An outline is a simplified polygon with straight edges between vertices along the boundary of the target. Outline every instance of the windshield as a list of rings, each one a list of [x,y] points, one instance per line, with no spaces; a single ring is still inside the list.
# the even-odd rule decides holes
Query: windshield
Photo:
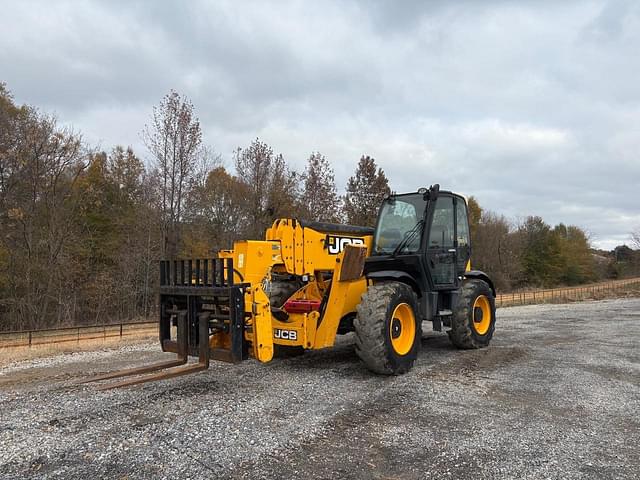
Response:
[[[412,194],[389,199],[384,202],[376,229],[374,241],[374,254],[413,253],[419,249],[422,236],[422,222],[426,202],[421,194]],[[395,251],[400,246],[399,250]]]

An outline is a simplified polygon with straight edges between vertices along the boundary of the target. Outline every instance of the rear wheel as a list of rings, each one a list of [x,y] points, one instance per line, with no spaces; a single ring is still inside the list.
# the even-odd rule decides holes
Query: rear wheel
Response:
[[[452,329],[448,332],[450,340],[456,347],[464,349],[472,349],[483,348],[488,346],[495,330],[495,299],[491,289],[487,283],[481,280],[473,279],[467,281],[463,284],[462,291],[458,306],[452,318],[451,325]]]
[[[402,283],[391,282],[369,286],[357,308],[357,315],[354,321],[356,337],[356,353],[370,370],[376,373],[390,375],[403,374],[410,370],[418,354],[422,334],[421,325],[418,315],[416,295],[410,287]]]

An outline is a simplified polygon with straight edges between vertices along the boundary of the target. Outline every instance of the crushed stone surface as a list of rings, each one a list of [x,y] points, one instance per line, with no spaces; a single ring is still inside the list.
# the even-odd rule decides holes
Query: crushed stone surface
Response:
[[[510,479],[637,479],[640,469],[640,298],[506,308],[498,309],[496,333],[489,349],[466,351],[453,349],[446,335],[425,330],[420,357],[409,374],[385,378],[368,373],[355,354],[352,335],[341,337],[335,347],[261,365],[252,359],[236,365],[215,363],[205,372],[125,389],[98,391],[94,384],[75,383],[91,375],[172,358],[153,344],[131,345],[120,349],[68,354],[16,363],[0,368],[0,479],[135,478],[209,478],[232,479],[276,478],[369,479],[491,478]]]

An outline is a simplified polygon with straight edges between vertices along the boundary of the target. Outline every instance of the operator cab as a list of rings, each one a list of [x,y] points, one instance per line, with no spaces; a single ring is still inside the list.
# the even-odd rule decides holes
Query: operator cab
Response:
[[[455,285],[460,276],[468,269],[470,254],[470,243],[469,226],[466,200],[463,196],[446,191],[440,191],[438,184],[429,189],[423,188],[415,193],[389,195],[382,203],[374,236],[372,255],[393,257],[418,254],[423,251],[430,260],[434,287],[440,285]]]
[[[466,271],[470,270],[470,241],[467,203],[464,197],[449,191],[440,191],[439,185],[423,188],[413,193],[390,195],[382,202],[375,231],[371,256],[366,260],[365,274],[372,281],[400,281],[411,285],[421,301],[423,318],[431,319],[441,311],[454,310],[458,290],[461,286]]]

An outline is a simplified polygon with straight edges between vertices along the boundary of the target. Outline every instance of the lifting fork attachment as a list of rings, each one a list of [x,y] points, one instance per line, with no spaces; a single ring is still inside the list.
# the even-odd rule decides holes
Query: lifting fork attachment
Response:
[[[210,359],[236,363],[247,358],[247,343],[244,337],[245,325],[244,292],[248,285],[243,283],[238,284],[233,281],[233,258],[187,261],[161,261],[161,267],[159,336],[163,351],[176,353],[177,359],[103,374],[78,382],[82,383],[97,382],[131,376],[136,378],[100,385],[97,390],[107,390],[177,377],[209,369]],[[198,357],[198,363],[188,363],[189,356]]]

